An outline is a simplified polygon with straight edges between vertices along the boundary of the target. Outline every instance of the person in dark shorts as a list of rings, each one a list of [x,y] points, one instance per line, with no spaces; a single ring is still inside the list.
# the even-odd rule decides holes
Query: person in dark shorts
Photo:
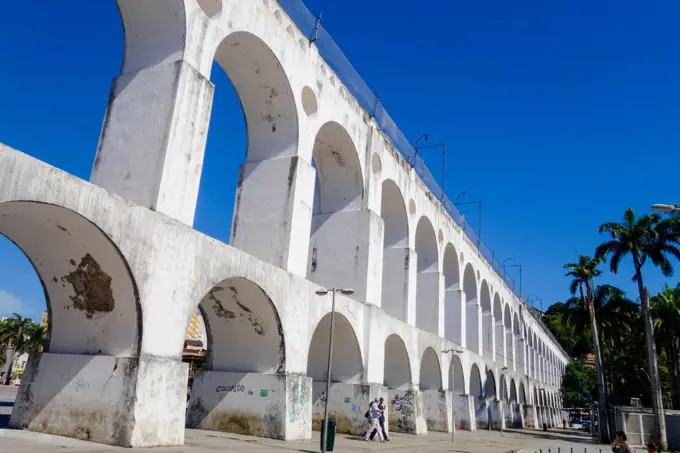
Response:
[[[385,418],[384,413],[385,409],[384,398],[379,398],[378,410],[380,414],[379,423],[383,438],[385,441],[389,441],[389,439],[386,432],[384,422],[385,424]],[[370,436],[370,438],[372,441],[377,433],[377,429],[374,429]]]

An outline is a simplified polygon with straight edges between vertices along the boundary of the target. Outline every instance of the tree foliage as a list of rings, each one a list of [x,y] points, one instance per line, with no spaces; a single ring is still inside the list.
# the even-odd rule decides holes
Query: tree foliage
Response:
[[[578,361],[572,361],[566,366],[561,389],[561,394],[564,407],[586,407],[594,401],[598,399],[595,369]]]

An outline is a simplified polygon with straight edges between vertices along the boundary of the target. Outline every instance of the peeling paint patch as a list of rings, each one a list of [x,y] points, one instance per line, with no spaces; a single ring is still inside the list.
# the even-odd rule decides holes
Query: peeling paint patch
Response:
[[[88,253],[81,260],[75,270],[62,277],[62,282],[70,283],[76,295],[70,296],[74,308],[85,311],[88,319],[91,319],[95,313],[104,312],[104,313],[113,311],[115,305],[111,286],[112,278],[106,273],[102,269],[98,262]],[[72,259],[68,261],[74,266],[76,265],[75,261]]]
[[[213,309],[218,317],[228,319],[232,319],[236,317],[234,312],[225,308],[221,302],[215,295],[215,293],[224,290],[220,287],[215,287],[209,291],[208,296],[209,300],[213,301]]]

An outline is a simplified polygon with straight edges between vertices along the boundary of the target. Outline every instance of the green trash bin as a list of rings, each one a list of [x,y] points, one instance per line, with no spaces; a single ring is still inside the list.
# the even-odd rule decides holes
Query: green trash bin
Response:
[[[326,451],[334,451],[334,444],[336,432],[336,419],[328,419],[328,433],[326,437]],[[323,451],[323,433],[325,428],[322,422],[322,427],[320,445],[321,451]]]

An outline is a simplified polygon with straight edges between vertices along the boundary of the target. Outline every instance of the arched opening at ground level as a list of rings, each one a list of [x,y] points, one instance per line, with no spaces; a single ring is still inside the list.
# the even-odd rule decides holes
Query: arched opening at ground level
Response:
[[[40,280],[47,304],[48,333],[44,351],[59,354],[77,354],[133,357],[138,355],[142,334],[141,311],[137,289],[127,263],[114,243],[92,222],[71,210],[50,204],[31,202],[9,202],[0,204],[0,233],[14,243],[28,258]]]
[[[47,325],[42,352],[25,358],[19,389],[9,427],[54,433],[72,437],[85,438],[85,431],[71,428],[77,426],[93,427],[87,437],[98,442],[112,443],[107,434],[122,423],[126,426],[134,415],[126,398],[144,399],[132,382],[148,384],[139,374],[142,333],[141,310],[137,287],[127,262],[116,245],[97,225],[72,210],[51,204],[28,201],[0,202],[0,235],[9,239],[25,255],[38,278],[23,278],[19,284],[39,284],[47,304],[44,319],[39,299],[31,317]],[[42,329],[16,318],[2,324],[12,332],[10,339],[15,347],[19,345],[19,339],[34,342],[29,336]],[[96,414],[96,428],[86,423]],[[105,405],[108,411],[96,412],[96,405]],[[183,394],[171,404],[184,404]],[[15,309],[22,316],[23,304]],[[176,379],[180,373],[174,373],[169,379]],[[40,343],[32,347],[39,351]],[[4,260],[3,265],[13,265]]]
[[[452,359],[451,363],[450,376],[450,389],[456,394],[460,395],[465,394],[465,378],[461,361],[457,354],[455,354]]]
[[[244,398],[258,392],[261,398],[266,398],[269,405],[285,404],[287,396],[288,377],[284,375],[286,354],[283,330],[275,305],[266,292],[256,283],[241,277],[229,277],[215,284],[200,301],[199,310],[204,325],[207,356],[204,370],[196,374],[193,380],[187,416],[187,427],[254,435],[279,436],[282,430],[268,420],[279,417],[266,406],[253,403],[253,399]],[[187,336],[192,335],[195,326],[200,332],[200,322],[195,311],[189,319]]]
[[[345,433],[356,432],[357,424],[365,420],[361,411],[352,411],[352,408],[365,408],[372,396],[366,386],[361,386],[364,376],[364,369],[361,350],[354,330],[348,319],[340,313],[336,312],[334,318],[332,360],[330,378],[330,394],[326,394],[329,346],[330,340],[331,314],[326,314],[318,323],[311,338],[307,363],[307,376],[312,378],[312,427],[315,431],[320,429],[327,397],[328,399],[329,416],[336,419],[338,432]]]
[[[408,219],[404,200],[401,191],[395,182],[391,180],[385,180],[382,184],[381,217],[384,221],[382,294],[382,301],[381,305],[387,314],[403,321],[407,320],[408,279],[410,259],[410,251],[408,237]]]

